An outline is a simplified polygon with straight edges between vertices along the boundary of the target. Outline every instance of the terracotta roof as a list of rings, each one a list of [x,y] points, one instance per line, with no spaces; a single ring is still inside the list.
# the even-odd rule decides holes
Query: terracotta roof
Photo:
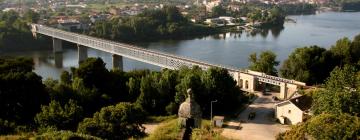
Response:
[[[307,110],[311,108],[312,101],[311,97],[305,96],[300,96],[293,98],[289,100],[292,103],[296,106],[301,110],[303,111]]]

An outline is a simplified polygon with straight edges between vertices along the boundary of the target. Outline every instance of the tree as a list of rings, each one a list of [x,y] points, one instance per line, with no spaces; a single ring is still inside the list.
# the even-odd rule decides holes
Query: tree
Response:
[[[140,106],[146,111],[149,113],[156,113],[162,109],[157,108],[159,107],[157,102],[159,97],[159,95],[157,91],[156,92],[156,87],[155,82],[151,76],[146,76],[141,79],[140,87],[140,91],[141,93],[137,99],[136,104]]]
[[[128,88],[129,94],[129,101],[132,102],[136,101],[137,98],[140,94],[140,82],[142,81],[135,79],[137,78],[130,77],[127,83],[126,84]]]
[[[314,117],[315,118],[310,119],[306,126],[307,127],[307,131],[310,135],[316,139],[357,139],[360,134],[360,118],[355,116],[352,116],[348,114],[341,114],[337,115],[333,114],[323,114],[319,115]]]
[[[192,69],[186,68],[188,67],[184,67],[180,69],[179,74],[180,84],[179,82],[176,86],[176,92],[175,99],[176,103],[180,103],[184,102],[187,97],[188,97],[187,92],[188,89],[191,88],[193,92],[195,99],[200,105],[201,107],[201,103],[198,102],[201,101],[201,95],[204,90],[203,84],[201,80],[202,70],[198,67],[193,67]]]
[[[40,15],[37,13],[31,10],[27,10],[24,15],[25,20],[28,22],[33,23],[37,23],[40,18]]]
[[[267,74],[276,76],[277,75],[277,71],[275,67],[279,65],[279,61],[276,61],[276,54],[270,51],[265,51],[260,54],[259,58],[258,58],[256,53],[251,54],[249,57],[250,64],[249,69],[252,70],[266,73]]]
[[[349,38],[344,38],[339,40],[338,40],[335,45],[330,48],[330,50],[334,55],[334,57],[338,60],[340,65],[350,64],[350,63],[354,62],[353,58],[352,51],[354,51],[351,47],[351,40],[347,39]],[[358,54],[357,52],[356,55]]]
[[[84,83],[85,87],[91,88],[93,87],[97,88],[101,92],[103,92],[107,90],[107,83],[103,81],[107,81],[109,77],[109,72],[106,68],[105,65],[106,65],[101,58],[89,58],[82,62],[79,67],[74,73],[74,77],[77,77],[82,79]]]
[[[321,114],[311,118],[310,120],[306,122],[292,127],[292,129],[278,135],[277,138],[279,140],[290,140],[305,139],[310,136],[312,138],[320,140],[325,139],[332,139],[336,140],[343,139],[357,139],[360,134],[360,117],[352,116],[348,114]]]
[[[228,10],[225,9],[220,5],[216,6],[215,6],[211,9],[212,13],[211,12],[212,16],[212,17],[225,16],[226,15],[226,11]]]
[[[323,82],[329,75],[329,74],[335,65],[333,62],[332,55],[330,52],[323,48],[321,48],[317,46],[311,46],[309,47],[297,48],[296,50],[289,55],[288,59],[286,59],[280,69],[280,73],[282,77],[283,77],[300,81],[304,82],[311,85],[319,83],[323,83]]]
[[[78,106],[74,100],[69,100],[65,105],[61,105],[59,102],[55,101],[51,101],[49,105],[47,106],[42,106],[41,109],[42,111],[35,116],[35,123],[39,126],[44,128],[47,127],[53,127],[59,130],[74,130],[77,128],[77,124],[81,121],[82,117],[83,110],[82,107]]]
[[[30,59],[19,58],[21,59],[0,59],[0,118],[19,124],[28,123],[32,121],[35,115],[40,109],[40,105],[47,103],[48,97],[40,76],[39,76],[32,71],[33,64]]]
[[[312,110],[315,114],[328,113],[337,114],[344,113],[348,113],[352,115],[356,115],[360,113],[360,93],[357,89],[359,86],[360,81],[359,80],[359,75],[354,68],[354,67],[346,65],[344,68],[336,68],[331,72],[331,76],[329,78],[326,82],[326,88],[315,93],[313,96],[314,101],[312,106]]]
[[[143,123],[144,119],[143,111],[139,108],[129,103],[120,103],[115,106],[110,106],[102,108],[100,112],[96,112],[92,118],[86,118],[79,124],[78,128],[78,132],[107,139],[126,139],[132,137],[137,137],[145,135],[144,130],[141,124]]]

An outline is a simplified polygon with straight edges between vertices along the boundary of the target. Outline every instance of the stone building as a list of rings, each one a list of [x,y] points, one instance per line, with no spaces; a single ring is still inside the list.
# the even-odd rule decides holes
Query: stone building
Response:
[[[187,90],[188,96],[188,98],[180,105],[178,113],[180,124],[183,126],[181,127],[190,128],[199,128],[201,125],[202,112],[201,111],[200,105],[196,103],[193,97],[192,90],[190,89]]]
[[[302,122],[306,119],[309,114],[309,110],[311,106],[312,102],[312,100],[310,97],[304,96],[298,96],[282,102],[276,104],[275,107],[275,117],[279,120],[281,124],[289,124],[294,125],[298,123]]]

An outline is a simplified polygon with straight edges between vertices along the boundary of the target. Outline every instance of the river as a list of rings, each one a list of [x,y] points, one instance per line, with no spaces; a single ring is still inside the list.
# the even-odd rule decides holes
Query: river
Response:
[[[248,57],[251,53],[271,50],[277,54],[277,60],[281,61],[285,60],[294,49],[305,46],[316,45],[327,48],[331,47],[339,38],[347,37],[352,39],[355,35],[360,34],[360,12],[345,13],[341,12],[327,12],[314,15],[288,16],[297,22],[286,22],[283,29],[275,29],[253,33],[246,32],[221,34],[204,37],[185,40],[168,40],[149,43],[139,43],[138,45],[145,48],[162,51],[182,56],[184,56],[212,63],[242,68],[248,67]],[[0,52],[0,55],[15,56],[21,56],[32,57],[35,63],[35,72],[45,78],[52,77],[58,80],[61,71],[70,69],[70,67],[77,67],[77,48],[68,46],[64,46],[64,53],[54,56],[51,49],[33,50],[9,52]],[[124,70],[127,71],[135,69],[148,69],[159,70],[159,67],[129,59],[124,58]],[[88,52],[89,57],[100,57],[108,64],[107,67],[111,69],[111,55],[107,53],[91,49]],[[62,62],[57,65],[55,65],[55,61]],[[46,48],[52,48],[50,43]]]

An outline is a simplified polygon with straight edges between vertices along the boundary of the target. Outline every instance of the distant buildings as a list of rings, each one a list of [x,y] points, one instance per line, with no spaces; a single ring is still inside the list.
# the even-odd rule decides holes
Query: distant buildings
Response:
[[[215,7],[221,5],[223,2],[223,0],[204,0],[203,3],[206,7],[207,12],[208,11],[211,11],[213,7]]]
[[[235,18],[231,17],[222,16],[217,18],[206,19],[205,22],[206,24],[220,26],[231,25],[235,25],[239,24],[237,23]]]
[[[80,23],[78,20],[74,19],[59,19],[58,22],[57,28],[62,29],[68,31],[75,31],[88,29],[88,25]]]
[[[94,23],[100,21],[104,21],[108,19],[111,15],[109,14],[101,14],[97,15],[91,15],[89,16],[91,23]]]

